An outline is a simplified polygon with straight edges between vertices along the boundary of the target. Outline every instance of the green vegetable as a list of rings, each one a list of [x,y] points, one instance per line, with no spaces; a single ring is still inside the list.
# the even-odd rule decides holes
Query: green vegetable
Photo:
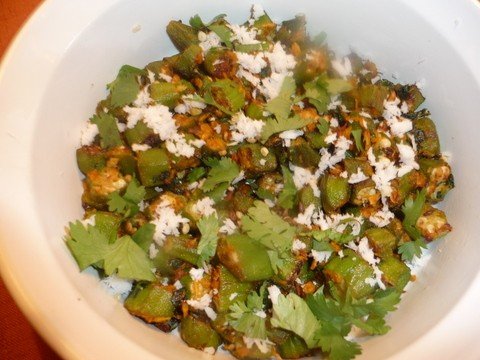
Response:
[[[180,326],[180,335],[183,341],[184,341],[191,347],[202,350],[208,347],[218,348],[222,342],[220,337],[215,330],[213,330],[209,324],[205,322],[195,318],[193,316],[189,316],[182,319]]]
[[[293,207],[297,191],[296,187],[294,183],[292,174],[287,167],[282,165],[283,181],[283,188],[279,194],[278,201],[278,205],[286,209],[290,209]]]
[[[95,146],[84,146],[76,150],[77,164],[81,172],[85,175],[92,170],[97,169],[103,169],[106,165],[106,156],[104,152],[99,147]]]
[[[138,167],[138,171],[142,185],[147,186],[151,186],[162,185],[164,181],[168,175],[170,165],[169,158],[166,151],[163,149],[154,148],[156,149],[149,149],[145,151],[142,151],[137,154]]]
[[[133,290],[127,298],[124,303],[125,308],[133,315],[138,317],[149,323],[164,323],[171,319],[174,315],[174,309],[172,301],[172,293],[165,287],[156,283],[151,283],[146,286],[140,282]]]
[[[107,275],[115,274],[120,277],[125,279],[146,280],[151,281],[156,279],[151,270],[153,266],[146,253],[127,235],[117,239],[114,243],[109,243],[109,239],[97,228],[89,225],[85,228],[78,220],[76,223],[70,223],[69,229],[70,233],[67,239],[67,245],[71,251],[81,270],[99,262],[104,262],[101,266]]]
[[[398,251],[404,261],[411,261],[415,257],[420,257],[422,251],[426,246],[422,235],[416,227],[416,223],[422,212],[425,202],[426,195],[424,189],[423,191],[418,192],[416,198],[409,197],[402,208],[402,211],[404,215],[404,219],[402,223],[405,230],[413,239],[413,241],[405,243],[399,246],[399,250]]]
[[[116,120],[111,114],[103,113],[98,116],[94,115],[90,120],[93,124],[96,124],[99,130],[100,136],[100,141],[102,148],[109,148],[117,146],[121,146],[123,143],[120,137],[119,131],[117,125]]]
[[[429,118],[421,118],[413,121],[413,132],[417,146],[418,155],[423,157],[432,158],[436,156],[440,155],[440,145],[436,127],[433,121]]]
[[[241,282],[224,266],[220,265],[217,269],[217,273],[216,278],[218,282],[218,294],[212,298],[218,312],[223,313],[227,312],[232,305],[237,302],[244,302],[247,298],[253,288],[253,283],[249,282]]]
[[[348,183],[348,179],[342,177],[338,177],[327,174],[327,175],[323,177],[320,183],[320,187],[321,195],[322,205],[326,212],[332,212],[337,210],[347,203],[350,197],[350,187]]]
[[[274,274],[270,263],[270,259],[267,251],[264,246],[244,235],[238,234],[234,234],[220,239],[217,250],[217,254],[220,261],[225,267],[241,281],[255,281],[270,279]]]
[[[107,87],[110,91],[111,97],[111,105],[115,107],[122,107],[131,103],[135,100],[140,90],[140,85],[137,79],[138,76],[146,75],[146,71],[139,69],[129,65],[123,65],[119,71],[118,75],[114,81],[107,85]]]
[[[245,100],[244,94],[238,84],[229,79],[223,79],[207,83],[204,89],[204,99],[205,103],[215,106],[226,114],[233,115],[239,111],[244,106]]]
[[[205,217],[201,218],[197,224],[198,227],[201,234],[201,238],[197,248],[197,252],[200,256],[198,261],[200,266],[203,262],[208,263],[211,258],[215,255],[218,241],[218,236],[217,234],[220,227],[218,220],[215,214]]]
[[[140,185],[136,179],[133,179],[129,184],[126,189],[125,193],[122,195],[117,191],[113,192],[109,194],[109,202],[108,200],[109,211],[114,212],[121,214],[125,217],[129,217],[133,216],[138,213],[139,209],[139,204],[144,198],[146,193],[144,187]]]
[[[170,21],[166,28],[167,33],[173,43],[178,50],[181,51],[185,50],[189,46],[193,44],[198,44],[199,40],[198,41],[197,31],[193,28],[178,21]]]
[[[206,192],[212,191],[218,186],[222,184],[227,184],[227,186],[240,174],[240,170],[237,164],[229,158],[221,158],[218,162],[214,164],[208,174],[207,178],[202,187],[202,189]]]

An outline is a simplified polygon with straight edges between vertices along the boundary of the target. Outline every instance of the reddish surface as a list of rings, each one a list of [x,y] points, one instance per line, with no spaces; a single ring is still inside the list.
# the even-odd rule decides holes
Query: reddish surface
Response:
[[[0,359],[5,360],[61,360],[54,352],[41,338],[31,326],[16,305],[6,289],[4,284],[0,278]],[[0,0],[0,58],[2,57],[8,45],[20,27],[41,1],[39,0]]]

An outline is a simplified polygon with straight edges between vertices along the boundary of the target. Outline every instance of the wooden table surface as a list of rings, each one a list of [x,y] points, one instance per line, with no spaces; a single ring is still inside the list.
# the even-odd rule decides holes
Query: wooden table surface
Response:
[[[31,326],[16,305],[10,295],[7,291],[3,282],[0,277],[0,359],[5,360],[60,360],[53,350],[44,342]],[[22,25],[41,2],[41,0],[0,0],[0,58],[2,57],[13,38]]]

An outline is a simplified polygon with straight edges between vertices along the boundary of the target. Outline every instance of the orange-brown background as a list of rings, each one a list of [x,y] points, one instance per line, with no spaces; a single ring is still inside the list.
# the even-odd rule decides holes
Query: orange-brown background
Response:
[[[6,289],[0,277],[0,359],[9,360],[61,360],[41,338],[30,325],[15,304]],[[0,0],[0,58],[2,57],[13,38],[21,26],[38,5],[40,4],[41,0]]]

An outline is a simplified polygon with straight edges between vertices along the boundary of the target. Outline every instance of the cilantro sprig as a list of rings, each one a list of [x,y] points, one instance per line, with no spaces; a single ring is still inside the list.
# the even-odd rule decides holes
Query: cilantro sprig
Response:
[[[114,81],[107,85],[107,87],[110,91],[111,97],[111,104],[115,107],[121,107],[129,104],[133,102],[136,98],[140,90],[140,85],[136,77],[146,74],[145,70],[140,69],[129,65],[123,65],[120,69],[116,78]]]
[[[125,279],[154,281],[155,277],[151,270],[154,266],[144,250],[132,240],[131,236],[125,236],[118,238],[111,244],[108,238],[97,227],[90,225],[85,226],[79,221],[69,225],[69,234],[67,237],[66,242],[79,266],[82,271],[88,267],[93,265],[104,270],[106,275],[110,275],[115,274],[120,277]]]
[[[144,198],[146,194],[145,187],[140,185],[136,179],[134,178],[129,184],[126,189],[124,194],[121,196],[119,191],[112,192],[108,197],[108,201],[109,211],[114,212],[121,214],[125,217],[129,217],[133,216],[138,213],[139,209],[140,209],[139,204]]]
[[[198,262],[199,267],[204,263],[208,263],[211,258],[215,255],[218,242],[218,232],[220,228],[218,218],[214,213],[210,215],[202,218],[198,221],[197,225],[199,230],[201,234],[201,238],[198,244],[197,248],[197,252],[200,256]]]
[[[421,216],[426,199],[426,190],[424,189],[418,193],[414,199],[412,195],[406,199],[402,209],[404,215],[404,219],[402,223],[404,228],[407,233],[414,240],[400,245],[398,251],[404,261],[411,261],[416,257],[420,257],[422,253],[422,249],[426,248],[425,241],[420,232],[416,227],[416,223],[419,217]]]
[[[216,196],[208,195],[216,201],[215,198],[222,197],[224,192],[230,184],[240,173],[240,167],[230,158],[224,157],[219,160],[214,159],[208,162],[208,164],[211,168],[208,174],[207,178],[202,187],[202,190],[208,193],[213,191],[217,188],[220,188],[221,192],[220,196]]]
[[[266,282],[260,288],[258,292],[253,292],[249,294],[245,302],[239,300],[230,306],[230,312],[228,316],[230,325],[236,330],[244,333],[247,337],[261,339],[267,339],[266,316],[259,315],[263,312],[266,292]]]

